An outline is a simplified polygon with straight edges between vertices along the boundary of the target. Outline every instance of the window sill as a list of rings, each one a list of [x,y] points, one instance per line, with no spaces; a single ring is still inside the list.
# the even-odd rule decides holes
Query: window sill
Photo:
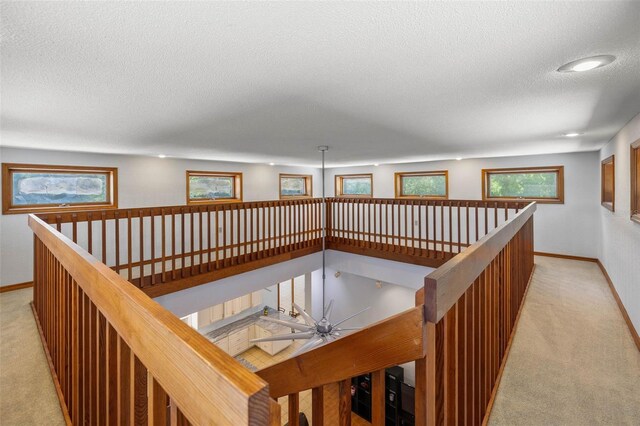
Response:
[[[93,204],[91,205],[71,205],[62,207],[58,206],[51,206],[38,208],[33,206],[21,208],[22,207],[10,207],[2,211],[2,215],[23,214],[42,214],[66,212],[94,211],[114,209],[118,208],[117,204]]]

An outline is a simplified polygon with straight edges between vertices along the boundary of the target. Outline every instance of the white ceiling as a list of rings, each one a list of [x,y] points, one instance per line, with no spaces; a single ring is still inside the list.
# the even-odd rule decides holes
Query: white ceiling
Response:
[[[161,153],[177,157],[309,165],[318,165],[316,145],[329,145],[331,166],[591,150],[599,148],[640,110],[640,2],[474,2],[470,3],[234,2],[2,2],[2,145],[7,146],[153,155]],[[568,61],[596,54],[613,54],[619,59],[612,65],[584,73],[565,74],[554,71]],[[569,140],[559,135],[572,130],[585,134]]]

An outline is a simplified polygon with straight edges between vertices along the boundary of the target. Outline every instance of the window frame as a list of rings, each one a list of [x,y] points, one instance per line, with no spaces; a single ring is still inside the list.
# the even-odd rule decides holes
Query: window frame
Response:
[[[611,156],[601,161],[601,205],[612,212],[615,212],[615,155],[611,155]],[[605,200],[606,189],[605,168],[610,164],[612,168],[611,197],[611,201]]]
[[[349,174],[335,175],[335,193],[334,191],[336,197],[351,198],[372,198],[374,189],[373,180],[373,173],[358,173],[356,174]],[[343,194],[344,182],[344,178],[369,178],[371,185],[371,192],[368,194]]]
[[[630,219],[635,222],[640,224],[640,139],[630,144]]]
[[[505,168],[500,168],[482,169],[482,199],[485,201],[526,201],[547,204],[564,204],[564,166],[542,166],[540,167],[527,167]],[[557,197],[553,198],[519,197],[493,197],[488,194],[490,176],[494,174],[527,173],[535,173],[537,172],[555,172],[557,175],[556,185],[557,183]]]
[[[312,175],[301,174],[279,173],[279,199],[307,199],[313,197],[313,185],[312,187],[313,179]],[[282,178],[304,178],[305,182],[305,187],[306,193],[303,195],[286,195],[282,194]]]
[[[448,170],[439,170],[437,171],[402,172],[397,172],[394,174],[395,188],[395,199],[422,199],[441,200],[445,200],[449,198],[449,189]],[[423,177],[434,176],[445,176],[445,196],[435,195],[404,195],[402,192],[403,185],[401,180],[405,177]]]
[[[243,202],[243,177],[242,172],[230,172],[208,171],[204,171],[186,170],[186,192],[185,196],[187,205],[219,204],[238,203]],[[191,176],[200,177],[198,176],[207,177],[229,177],[233,178],[234,186],[234,197],[228,198],[204,199],[205,200],[197,199],[190,199],[190,178]]]
[[[84,211],[106,209],[118,209],[118,180],[117,175],[118,169],[114,167],[90,166],[51,165],[35,164],[10,163],[2,163],[2,211],[3,215],[13,214],[48,213],[67,211]],[[61,204],[49,204],[13,205],[13,176],[14,172],[25,173],[23,172],[42,173],[79,174],[94,173],[107,175],[107,186],[106,190],[108,201],[103,203],[73,203],[65,205]]]

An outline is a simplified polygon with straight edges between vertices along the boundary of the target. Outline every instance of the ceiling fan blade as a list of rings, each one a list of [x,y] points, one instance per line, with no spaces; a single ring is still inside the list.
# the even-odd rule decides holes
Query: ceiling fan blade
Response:
[[[310,328],[308,325],[299,323],[297,322],[282,320],[266,316],[267,317],[261,317],[262,320],[264,320],[285,326],[291,328],[301,331],[306,332],[310,330]]]
[[[305,321],[309,326],[314,326],[317,322],[316,320],[303,310],[300,306],[295,303],[293,303],[294,307],[298,311]]]
[[[327,320],[330,320],[330,317],[332,312],[334,300],[332,299],[329,304],[326,308],[323,315]]]
[[[250,342],[254,343],[263,342],[278,341],[287,340],[308,339],[312,338],[315,334],[314,332],[307,332],[305,333],[292,333],[281,335],[275,335],[270,337],[251,339]]]
[[[334,328],[345,322],[370,309],[370,307],[368,307],[352,315],[333,325],[333,329]]]
[[[292,353],[291,357],[294,357],[311,349],[322,344],[324,341],[323,339],[316,336],[316,338],[312,339],[308,342],[303,345],[299,348],[293,353]]]
[[[334,326],[333,330],[340,331],[347,331],[360,330],[363,328],[361,327],[345,327],[335,328]]]

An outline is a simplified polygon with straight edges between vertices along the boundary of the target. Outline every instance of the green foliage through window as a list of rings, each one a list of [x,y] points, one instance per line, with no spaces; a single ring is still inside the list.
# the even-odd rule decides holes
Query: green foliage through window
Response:
[[[401,176],[402,196],[424,196],[445,197],[447,194],[447,190],[446,175],[422,175],[410,176]]]
[[[307,179],[304,177],[292,176],[294,177],[281,177],[281,195],[286,196],[303,196],[307,195]]]
[[[371,195],[372,191],[371,183],[371,179],[368,177],[343,177],[342,180],[342,195]]]
[[[554,171],[549,172],[532,172],[524,173],[520,172],[508,173],[490,173],[488,179],[488,196],[496,198],[504,197],[511,198],[549,198],[551,199],[558,198],[558,173]]]

